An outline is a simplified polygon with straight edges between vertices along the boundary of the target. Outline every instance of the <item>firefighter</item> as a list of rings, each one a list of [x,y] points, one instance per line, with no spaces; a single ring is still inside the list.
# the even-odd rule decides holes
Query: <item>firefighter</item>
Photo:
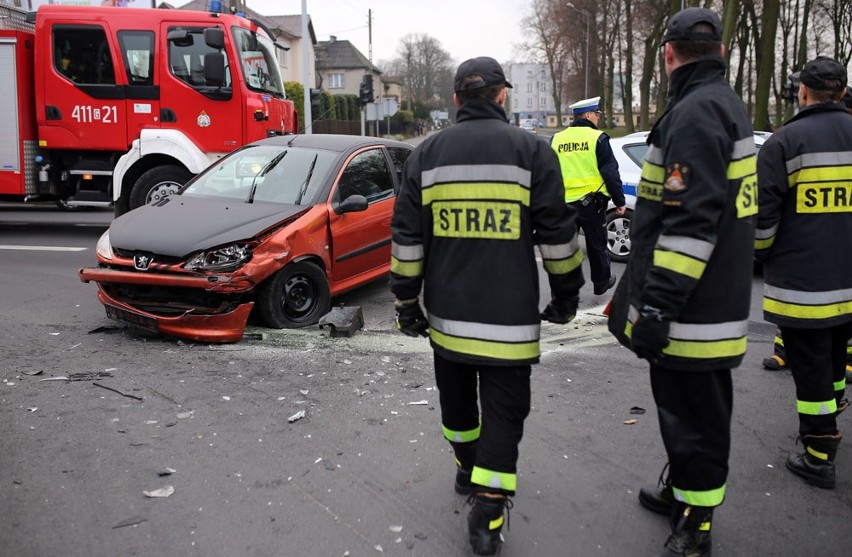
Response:
[[[469,495],[473,506],[468,516],[469,541],[475,555],[494,555],[500,549],[504,509],[516,491],[516,468],[525,419],[530,411],[530,366],[539,360],[540,319],[566,324],[575,316],[583,280],[576,228],[576,211],[564,204],[558,159],[545,141],[508,124],[503,105],[509,85],[499,64],[493,58],[481,57],[464,61],[457,70],[454,84],[457,124],[424,140],[407,159],[392,219],[391,289],[396,297],[397,328],[404,334],[429,336],[434,353],[435,378],[439,391],[443,432],[456,456],[456,493]],[[535,244],[539,250],[549,277],[552,300],[540,315]],[[418,300],[422,284],[426,318]]]
[[[650,381],[669,463],[657,489],[641,489],[638,501],[649,510],[670,516],[671,534],[664,545],[668,555],[702,556],[711,554],[711,526],[713,511],[725,498],[730,446],[730,427],[733,402],[731,369],[740,364],[746,351],[751,292],[756,212],[756,161],[752,127],[742,102],[725,79],[721,23],[716,13],[704,8],[686,8],[670,18],[664,39],[666,72],[670,79],[667,110],[650,131],[631,231],[631,253],[625,273],[615,292],[608,327],[620,342],[650,363]]]
[[[595,295],[601,295],[614,286],[617,279],[612,275],[606,236],[606,209],[611,196],[618,215],[625,214],[625,200],[618,165],[609,142],[609,136],[597,128],[601,117],[599,108],[600,96],[580,101],[569,106],[574,117],[570,126],[553,136],[551,145],[559,158],[565,190],[565,202],[578,209],[578,225],[584,232],[592,282]]]
[[[756,240],[757,256],[764,264],[764,318],[780,326],[787,358],[795,382],[800,437],[805,451],[787,458],[787,469],[813,485],[829,489],[835,486],[835,457],[841,438],[835,416],[848,404],[845,399],[847,344],[852,334],[852,258],[848,252],[837,254],[837,238],[852,238],[852,196],[848,184],[852,182],[852,119],[840,101],[848,81],[845,67],[833,59],[821,56],[808,62],[801,72],[798,93],[800,111],[766,142],[760,152],[758,164],[760,210]]]

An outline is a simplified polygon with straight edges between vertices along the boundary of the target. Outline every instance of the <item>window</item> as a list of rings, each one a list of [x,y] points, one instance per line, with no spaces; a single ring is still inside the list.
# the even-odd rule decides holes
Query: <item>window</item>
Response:
[[[329,89],[341,88],[345,87],[344,73],[333,73],[328,75],[329,83]]]
[[[203,35],[203,28],[169,27],[169,35],[173,36],[173,32],[185,32],[185,37],[169,40],[168,45],[169,66],[172,74],[178,79],[195,88],[199,88],[207,86],[206,80],[204,76],[204,55],[218,51],[206,45]],[[230,72],[226,71],[226,78],[225,87],[230,87],[231,83]],[[225,66],[227,70],[229,64],[226,53],[222,52],[225,56]]]
[[[528,82],[527,85],[527,92],[533,92],[533,84],[532,82]]]
[[[127,76],[127,80],[130,85],[154,85],[154,33],[149,31],[118,31],[119,43]]]
[[[533,101],[532,97],[528,97],[527,100],[527,107],[532,107],[533,105]]]
[[[392,161],[397,178],[398,183],[400,183],[402,178],[402,172],[406,161],[411,152],[409,149],[393,147],[388,147],[387,149]]]
[[[642,143],[625,145],[623,148],[625,152],[635,163],[641,167],[646,153],[648,149],[648,145],[643,142]]]
[[[106,35],[102,27],[85,25],[55,25],[53,29],[53,56],[54,66],[57,71],[71,81],[82,84],[115,84],[115,73],[113,61]]]
[[[546,106],[547,104],[547,97],[541,97],[540,100],[540,106]]]
[[[281,77],[273,43],[265,37],[240,27],[234,27],[232,31],[241,62],[241,67],[246,84],[250,89],[280,95],[284,94],[283,82]]]
[[[368,202],[376,201],[388,197],[393,192],[393,180],[382,149],[370,149],[354,156],[345,169],[338,183],[339,198],[340,202],[353,195],[362,195],[367,198]]]

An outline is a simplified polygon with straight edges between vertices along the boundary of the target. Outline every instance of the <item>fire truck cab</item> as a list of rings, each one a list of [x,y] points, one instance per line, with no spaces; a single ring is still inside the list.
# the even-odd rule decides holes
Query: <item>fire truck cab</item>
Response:
[[[236,15],[175,10],[45,5],[34,14],[0,6],[0,46],[0,95],[15,101],[0,108],[0,123],[6,132],[0,142],[0,200],[55,200],[68,206],[114,205],[116,215],[169,195],[210,164],[237,147],[261,138],[296,132],[297,116],[292,101],[287,101],[275,54],[276,45],[260,24]]]

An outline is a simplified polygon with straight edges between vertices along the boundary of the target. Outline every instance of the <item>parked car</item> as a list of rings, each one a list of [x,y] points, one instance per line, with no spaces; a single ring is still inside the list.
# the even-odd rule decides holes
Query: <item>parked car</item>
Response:
[[[642,162],[649,146],[646,142],[649,132],[644,131],[617,138],[612,138],[610,142],[618,164],[626,200],[626,213],[622,216],[617,215],[613,203],[609,202],[606,221],[607,243],[611,260],[619,262],[626,262],[630,252],[630,223],[635,206],[637,188],[641,175]],[[768,132],[754,132],[755,145],[758,150],[772,134]]]
[[[533,133],[537,133],[539,126],[537,120],[533,119],[524,119],[520,121],[519,126],[522,129]]]
[[[388,274],[390,263],[390,221],[403,164],[413,147],[405,143],[368,137],[328,135],[305,135],[267,138],[235,151],[209,167],[172,196],[134,210],[116,219],[96,244],[98,266],[79,270],[80,280],[95,282],[108,317],[149,331],[201,341],[232,342],[240,340],[253,307],[265,325],[276,328],[303,327],[316,323],[330,308],[332,297]]]

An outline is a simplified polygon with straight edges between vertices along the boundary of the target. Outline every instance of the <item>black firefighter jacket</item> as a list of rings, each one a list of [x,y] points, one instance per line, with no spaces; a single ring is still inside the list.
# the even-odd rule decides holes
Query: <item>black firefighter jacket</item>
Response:
[[[647,304],[671,316],[669,342],[658,365],[665,368],[689,371],[705,371],[738,367],[746,350],[753,266],[755,218],[757,211],[756,159],[752,127],[743,105],[724,78],[724,61],[718,57],[706,57],[678,68],[672,73],[668,109],[650,132],[634,216],[631,225],[631,254],[626,271],[615,293],[608,327],[624,346],[630,347],[631,331],[641,308]]]
[[[849,246],[852,241],[852,118],[840,103],[825,103],[804,108],[765,143],[758,157],[759,194],[760,208],[756,241],[756,256],[764,262],[764,315],[766,320],[782,326],[801,328],[826,328],[852,321],[852,251]]]
[[[497,103],[484,100],[467,101],[458,112],[457,124],[423,141],[407,159],[392,221],[391,290],[399,300],[417,298],[423,285],[425,310],[429,321],[431,345],[443,356],[453,361],[494,365],[516,365],[536,362],[539,357],[540,318],[537,262],[534,245],[538,244],[554,297],[576,296],[583,283],[581,266],[582,256],[576,237],[576,210],[565,205],[559,162],[547,142],[507,123],[503,109]]]

